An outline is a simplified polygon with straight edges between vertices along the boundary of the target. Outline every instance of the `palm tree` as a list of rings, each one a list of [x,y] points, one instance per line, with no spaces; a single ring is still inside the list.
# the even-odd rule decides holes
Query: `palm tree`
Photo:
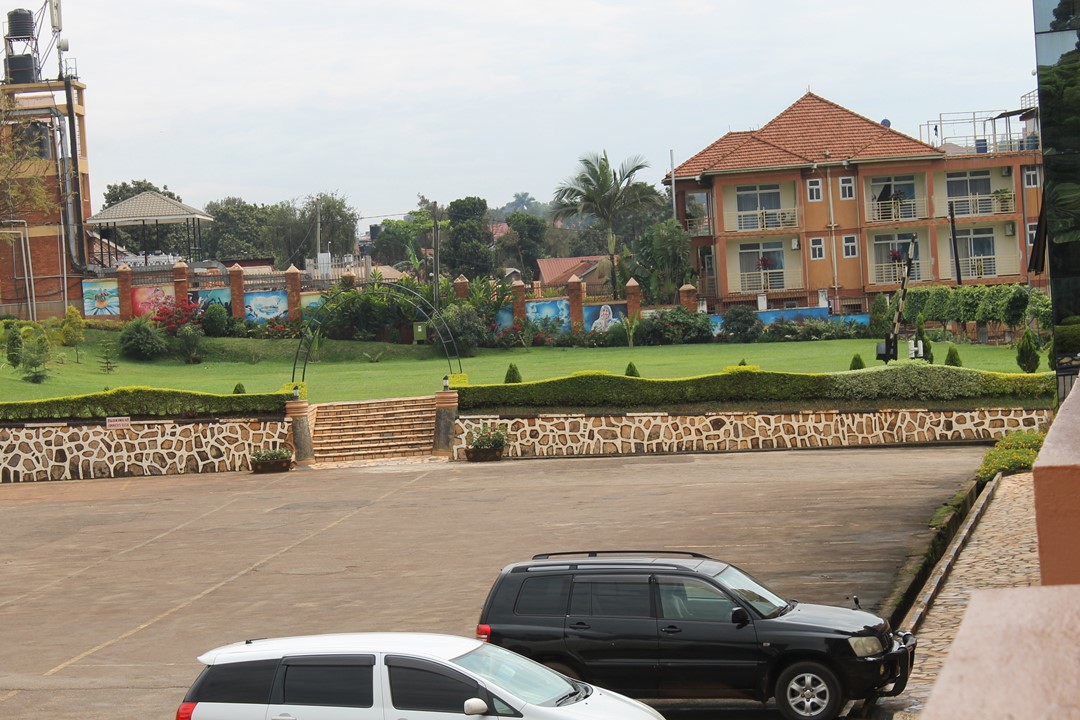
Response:
[[[615,264],[616,239],[613,229],[613,223],[620,214],[647,202],[649,186],[645,183],[633,181],[635,174],[649,166],[640,156],[634,156],[625,160],[616,172],[612,167],[605,150],[601,155],[589,154],[580,158],[581,168],[577,175],[564,181],[557,187],[552,204],[552,219],[557,220],[567,219],[573,216],[591,216],[600,222],[607,235],[609,260],[612,270],[612,296],[618,298],[618,290],[614,272]]]

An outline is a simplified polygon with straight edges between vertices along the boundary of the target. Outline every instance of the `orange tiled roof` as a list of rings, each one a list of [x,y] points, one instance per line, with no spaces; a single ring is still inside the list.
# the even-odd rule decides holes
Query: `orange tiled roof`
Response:
[[[607,256],[582,256],[569,258],[539,258],[537,262],[542,283],[547,286],[564,285],[570,277],[575,274],[581,277],[595,269],[598,262]]]
[[[696,176],[713,172],[733,172],[765,168],[801,166],[818,162],[850,160],[854,161],[887,158],[937,156],[943,154],[941,150],[884,126],[812,93],[807,93],[759,130],[730,132],[677,167],[675,173],[676,177]]]

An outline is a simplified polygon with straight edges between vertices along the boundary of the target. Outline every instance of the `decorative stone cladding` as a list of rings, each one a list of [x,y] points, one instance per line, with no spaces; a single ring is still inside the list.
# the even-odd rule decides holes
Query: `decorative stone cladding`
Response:
[[[628,413],[621,415],[556,414],[540,416],[460,416],[456,423],[452,459],[464,459],[465,434],[484,425],[496,425],[508,431],[506,457],[552,457],[694,452],[731,452],[770,449],[796,449],[995,440],[1012,431],[1037,429],[1048,425],[1054,413],[1047,409],[985,408],[966,411],[936,411],[916,409],[869,411],[823,411],[785,414],[715,413],[700,415],[672,415],[660,413]]]
[[[290,444],[290,420],[261,418],[189,421],[131,421],[129,429],[108,429],[104,423],[91,422],[75,425],[60,423],[39,423],[0,426],[0,483],[232,471],[248,469],[251,449]]]

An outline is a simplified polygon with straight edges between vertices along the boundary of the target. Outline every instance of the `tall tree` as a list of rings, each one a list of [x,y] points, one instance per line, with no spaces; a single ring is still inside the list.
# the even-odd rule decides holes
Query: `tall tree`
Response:
[[[607,236],[607,247],[610,265],[615,268],[616,236],[614,230],[615,222],[620,216],[650,201],[646,193],[650,186],[634,180],[635,174],[649,166],[639,155],[629,158],[622,163],[617,171],[611,167],[606,151],[599,155],[588,154],[580,158],[580,171],[559,185],[555,192],[552,203],[552,217],[557,220],[577,216],[590,216],[599,221]],[[617,283],[612,282],[612,296],[618,297]]]
[[[539,217],[543,217],[547,208],[528,192],[516,192],[512,200],[500,208],[492,212],[492,217],[498,221],[506,221],[511,214],[520,212]]]
[[[309,196],[301,211],[301,218],[311,227],[318,225],[318,240],[320,247],[315,247],[315,233],[308,234],[310,244],[306,248],[314,254],[325,252],[341,254],[356,252],[357,229],[359,222],[359,212],[349,205],[345,196],[334,193],[320,193],[314,196]]]
[[[268,211],[266,207],[249,203],[238,197],[227,197],[221,200],[206,203],[205,211],[215,219],[202,233],[202,250],[206,258],[219,260],[238,259],[244,257],[255,257],[272,256],[271,234],[268,230]]]
[[[490,276],[494,262],[493,241],[486,201],[477,197],[468,197],[452,201],[447,208],[449,223],[449,232],[445,242],[441,243],[440,256],[440,263],[452,277],[459,274],[471,279]]]
[[[691,240],[688,234],[676,220],[668,220],[651,227],[637,243],[626,263],[632,274],[642,286],[650,303],[657,304],[667,304],[677,301],[678,288],[691,279],[693,272],[690,260]]]
[[[502,259],[517,266],[521,271],[526,282],[531,281],[537,272],[537,259],[543,252],[547,226],[543,219],[519,210],[510,214],[507,221],[511,229],[497,240],[497,249]]]

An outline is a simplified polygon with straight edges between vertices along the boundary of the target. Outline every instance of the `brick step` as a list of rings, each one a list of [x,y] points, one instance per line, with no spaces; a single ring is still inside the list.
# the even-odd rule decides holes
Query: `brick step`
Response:
[[[343,413],[347,414],[359,411],[378,411],[411,409],[434,412],[436,406],[434,402],[417,402],[406,400],[392,402],[381,401],[371,402],[343,403],[321,404],[317,407],[320,415],[334,415]]]
[[[328,454],[322,455],[317,453],[315,457],[315,462],[343,462],[369,460],[402,457],[427,457],[433,454],[431,449],[406,452],[393,452],[385,453],[381,452],[361,453]]]
[[[313,438],[313,446],[321,448],[340,446],[352,446],[360,444],[370,445],[375,444],[406,443],[433,444],[433,431],[423,433],[391,433],[383,435],[350,436],[346,437],[319,437]]]
[[[393,423],[354,423],[328,424],[318,423],[315,429],[314,436],[341,433],[380,433],[398,430],[415,431],[425,429],[434,430],[435,424],[434,419],[420,419]]]
[[[315,456],[354,454],[363,453],[381,453],[394,454],[423,451],[430,452],[434,446],[431,441],[401,441],[397,442],[371,443],[340,443],[329,446],[313,446]]]
[[[374,425],[392,425],[399,422],[416,422],[425,421],[433,424],[437,418],[434,413],[399,413],[383,415],[360,415],[329,417],[317,416],[316,424],[322,426]]]

